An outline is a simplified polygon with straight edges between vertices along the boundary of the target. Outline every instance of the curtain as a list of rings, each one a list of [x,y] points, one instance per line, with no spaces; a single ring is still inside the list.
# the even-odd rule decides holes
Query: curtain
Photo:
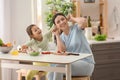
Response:
[[[10,22],[11,24],[10,19],[10,0],[0,0],[0,39],[1,37],[4,42],[11,41],[11,35],[10,37],[11,33],[11,27],[10,29],[11,25]]]
[[[4,7],[3,0],[0,0],[0,38],[4,39],[3,38],[3,31],[4,19]]]
[[[10,0],[0,0],[0,38],[5,42],[12,40],[9,38],[11,37],[10,34],[10,25],[11,27],[10,22]],[[2,80],[11,80],[11,69],[2,68]],[[8,61],[1,61],[4,62],[10,62]]]

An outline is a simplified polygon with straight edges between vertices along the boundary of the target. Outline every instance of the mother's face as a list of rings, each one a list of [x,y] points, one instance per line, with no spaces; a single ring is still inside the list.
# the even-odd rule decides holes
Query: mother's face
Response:
[[[62,15],[58,15],[55,19],[55,23],[56,27],[62,30],[66,29],[67,26],[68,28],[68,23],[67,19],[63,16]]]

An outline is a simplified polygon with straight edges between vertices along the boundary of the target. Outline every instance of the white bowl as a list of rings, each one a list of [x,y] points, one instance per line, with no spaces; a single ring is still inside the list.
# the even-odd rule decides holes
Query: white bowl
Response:
[[[0,45],[0,52],[5,53],[7,53],[11,51],[13,47],[14,46],[8,47],[1,47]]]

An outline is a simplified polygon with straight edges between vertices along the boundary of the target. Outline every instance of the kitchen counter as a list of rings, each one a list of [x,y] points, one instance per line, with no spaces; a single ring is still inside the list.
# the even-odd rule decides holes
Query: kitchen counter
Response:
[[[109,43],[120,42],[120,39],[108,39],[105,41],[101,41],[89,40],[88,41],[90,45],[93,44],[98,44]]]

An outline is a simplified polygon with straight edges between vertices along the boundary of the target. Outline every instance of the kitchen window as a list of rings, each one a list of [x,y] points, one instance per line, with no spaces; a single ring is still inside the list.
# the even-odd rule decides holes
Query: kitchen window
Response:
[[[38,25],[38,28],[39,26],[41,30],[42,28],[42,12],[41,7],[42,9],[42,0],[31,0],[33,1],[32,4],[33,2],[32,9],[32,19],[34,23]]]

